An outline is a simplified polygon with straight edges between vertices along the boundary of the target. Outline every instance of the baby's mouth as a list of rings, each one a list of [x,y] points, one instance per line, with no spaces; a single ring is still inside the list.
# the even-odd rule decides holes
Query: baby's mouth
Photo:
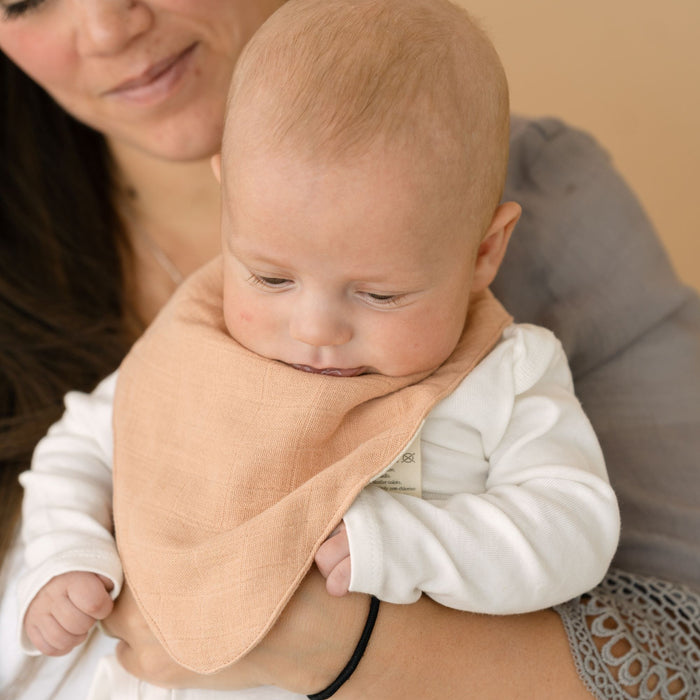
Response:
[[[351,368],[347,369],[335,368],[316,368],[306,365],[292,363],[289,365],[295,369],[309,373],[341,377],[355,377],[365,372],[365,368]]]

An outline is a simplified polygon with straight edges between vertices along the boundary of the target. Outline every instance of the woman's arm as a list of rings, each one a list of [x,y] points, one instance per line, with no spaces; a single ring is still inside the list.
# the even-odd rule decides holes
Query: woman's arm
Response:
[[[387,700],[412,698],[424,700],[482,698],[486,700],[507,698],[552,698],[574,700],[591,697],[578,676],[572,660],[565,634],[558,616],[549,610],[514,616],[490,616],[460,612],[443,607],[424,596],[413,606],[382,605],[373,636],[365,656],[350,680],[336,695],[338,700],[383,699]]]
[[[700,638],[700,596],[675,584],[613,571],[599,588],[557,609],[567,622],[567,635],[558,614],[550,610],[512,616],[491,616],[462,612],[440,606],[426,597],[411,605],[380,604],[378,619],[364,655],[352,676],[333,697],[339,700],[417,700],[477,698],[500,700],[504,697],[573,700],[595,697],[594,686],[602,697],[639,698],[641,684],[653,684],[680,699],[700,698],[700,657],[692,652]],[[328,687],[351,656],[369,611],[367,598],[357,593],[338,598],[326,594],[324,579],[313,568],[269,634],[244,659],[212,676],[199,676],[175,664],[153,637],[127,588],[118,600],[113,614],[104,624],[111,634],[127,639],[118,646],[118,657],[126,669],[138,677],[164,687],[197,687],[229,690],[272,684],[306,695]],[[580,679],[577,669],[581,669],[587,684]],[[575,647],[573,655],[567,637]]]
[[[591,697],[576,673],[562,624],[556,612],[546,611],[517,616],[495,617],[461,612],[445,608],[424,597],[412,605],[381,604],[377,621],[366,652],[354,673],[333,698],[340,700],[401,700],[412,699],[534,697],[574,700]],[[128,671],[155,684],[173,687],[200,687],[230,689],[273,684],[307,695],[329,686],[350,657],[364,625],[368,607],[367,597],[355,593],[338,599],[326,594],[324,580],[314,567],[265,640],[241,661],[212,676],[198,676],[176,665],[159,645],[142,619],[130,594],[126,588],[105,626],[113,634],[127,640],[118,646],[118,657]]]

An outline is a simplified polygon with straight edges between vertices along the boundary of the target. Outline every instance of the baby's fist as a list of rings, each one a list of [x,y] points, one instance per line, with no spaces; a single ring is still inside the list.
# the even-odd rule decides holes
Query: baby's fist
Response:
[[[341,522],[338,527],[321,546],[315,555],[315,562],[320,572],[326,579],[326,587],[329,594],[335,596],[343,596],[348,592],[351,578],[351,565],[349,545],[345,524]]]
[[[105,618],[112,611],[113,603],[108,591],[114,586],[108,579],[90,572],[71,572],[55,576],[41,589],[29,605],[24,621],[24,625],[27,636],[35,647],[43,654],[50,656],[59,656],[67,653],[84,640],[95,622]]]

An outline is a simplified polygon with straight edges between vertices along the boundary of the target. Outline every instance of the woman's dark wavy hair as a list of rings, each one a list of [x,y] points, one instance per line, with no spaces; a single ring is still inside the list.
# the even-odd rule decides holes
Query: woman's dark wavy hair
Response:
[[[67,115],[50,97],[0,52],[0,83],[2,131],[0,146],[0,565],[11,542],[20,512],[21,490],[16,476],[28,466],[35,443],[62,413],[62,398],[69,389],[88,390],[117,366],[130,343],[125,328],[125,309],[122,258],[128,247],[114,203],[114,183],[109,152],[103,136]]]

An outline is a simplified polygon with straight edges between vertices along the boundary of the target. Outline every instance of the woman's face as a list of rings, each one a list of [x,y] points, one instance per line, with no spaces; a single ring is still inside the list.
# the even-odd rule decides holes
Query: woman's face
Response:
[[[0,49],[71,114],[111,139],[170,160],[192,160],[209,156],[219,150],[225,103],[232,69],[243,46],[261,24],[285,0],[0,0]]]

